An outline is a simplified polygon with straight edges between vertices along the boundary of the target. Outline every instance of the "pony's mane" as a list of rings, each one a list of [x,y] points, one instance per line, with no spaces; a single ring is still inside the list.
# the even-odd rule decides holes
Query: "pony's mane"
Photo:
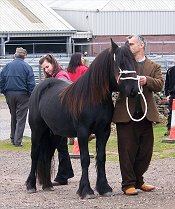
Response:
[[[113,59],[112,59],[110,50],[106,49],[96,57],[94,61],[93,61],[84,75],[77,80],[77,81],[66,88],[64,90],[60,95],[62,103],[71,114],[76,118],[78,117],[82,110],[85,104],[90,106],[93,105],[101,103],[106,97],[109,93],[109,85],[110,73],[112,65],[112,61],[114,65],[114,63]]]
[[[65,109],[69,112],[77,119],[85,105],[90,107],[103,102],[107,97],[110,93],[110,86],[109,82],[111,81],[111,75],[117,76],[118,72],[118,67],[125,70],[129,70],[127,66],[131,66],[135,69],[134,65],[136,62],[132,53],[127,46],[124,46],[115,48],[115,63],[114,60],[114,51],[111,49],[107,49],[100,53],[91,64],[85,74],[74,83],[64,89],[60,95],[62,104],[67,108]]]

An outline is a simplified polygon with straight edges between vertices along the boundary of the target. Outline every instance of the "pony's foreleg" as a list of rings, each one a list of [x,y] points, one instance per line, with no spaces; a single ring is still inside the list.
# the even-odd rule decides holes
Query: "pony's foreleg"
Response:
[[[77,193],[82,199],[86,198],[88,199],[93,198],[95,197],[94,192],[91,187],[90,185],[89,178],[88,170],[90,163],[90,158],[88,148],[88,137],[90,136],[86,135],[87,136],[83,135],[85,136],[80,136],[78,139],[78,141],[80,149],[80,157],[82,170],[82,174],[79,185],[79,189],[78,189]]]
[[[97,150],[96,162],[97,176],[96,189],[100,195],[107,196],[111,196],[112,192],[112,188],[109,185],[106,176],[105,166],[106,160],[106,144],[110,135],[110,126],[106,128],[104,132],[103,133],[102,129],[98,132],[96,134],[96,152]]]
[[[39,144],[35,142],[35,144],[33,141],[31,149],[31,170],[29,175],[25,183],[26,184],[27,192],[30,193],[35,193],[36,191],[36,172],[38,159],[39,153]],[[31,137],[34,137],[34,135],[32,134],[33,136]]]

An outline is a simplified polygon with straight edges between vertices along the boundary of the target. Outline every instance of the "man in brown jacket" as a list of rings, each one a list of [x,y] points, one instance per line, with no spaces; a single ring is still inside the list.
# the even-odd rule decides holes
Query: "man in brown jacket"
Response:
[[[118,147],[120,166],[122,178],[122,191],[127,195],[134,195],[138,194],[137,188],[145,191],[150,191],[156,188],[154,186],[145,184],[143,179],[143,175],[147,170],[149,166],[152,157],[154,136],[153,135],[153,122],[159,122],[159,115],[154,98],[153,92],[159,92],[163,87],[164,82],[161,71],[161,66],[155,63],[146,57],[145,56],[145,42],[143,36],[134,35],[127,38],[127,42],[138,64],[138,69],[139,81],[140,85],[143,89],[143,93],[146,99],[148,110],[145,118],[139,122],[132,121],[126,109],[126,97],[119,94],[116,103],[113,118],[113,122],[116,123],[118,142]],[[144,115],[145,107],[143,100],[143,98],[138,95],[134,98],[129,98],[129,109],[133,118],[137,119],[142,117]]]

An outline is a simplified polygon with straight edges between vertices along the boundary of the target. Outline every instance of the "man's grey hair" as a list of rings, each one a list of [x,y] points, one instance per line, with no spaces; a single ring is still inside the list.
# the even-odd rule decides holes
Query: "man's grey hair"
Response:
[[[127,37],[127,41],[128,40],[134,37],[137,39],[140,44],[143,43],[144,45],[144,47],[146,47],[146,43],[145,38],[141,35],[131,35]]]

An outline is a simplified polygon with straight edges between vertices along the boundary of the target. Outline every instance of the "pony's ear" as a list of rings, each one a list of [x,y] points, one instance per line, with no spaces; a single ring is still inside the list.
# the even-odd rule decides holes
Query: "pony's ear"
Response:
[[[115,52],[118,47],[118,46],[112,39],[111,37],[111,51],[114,52]]]

